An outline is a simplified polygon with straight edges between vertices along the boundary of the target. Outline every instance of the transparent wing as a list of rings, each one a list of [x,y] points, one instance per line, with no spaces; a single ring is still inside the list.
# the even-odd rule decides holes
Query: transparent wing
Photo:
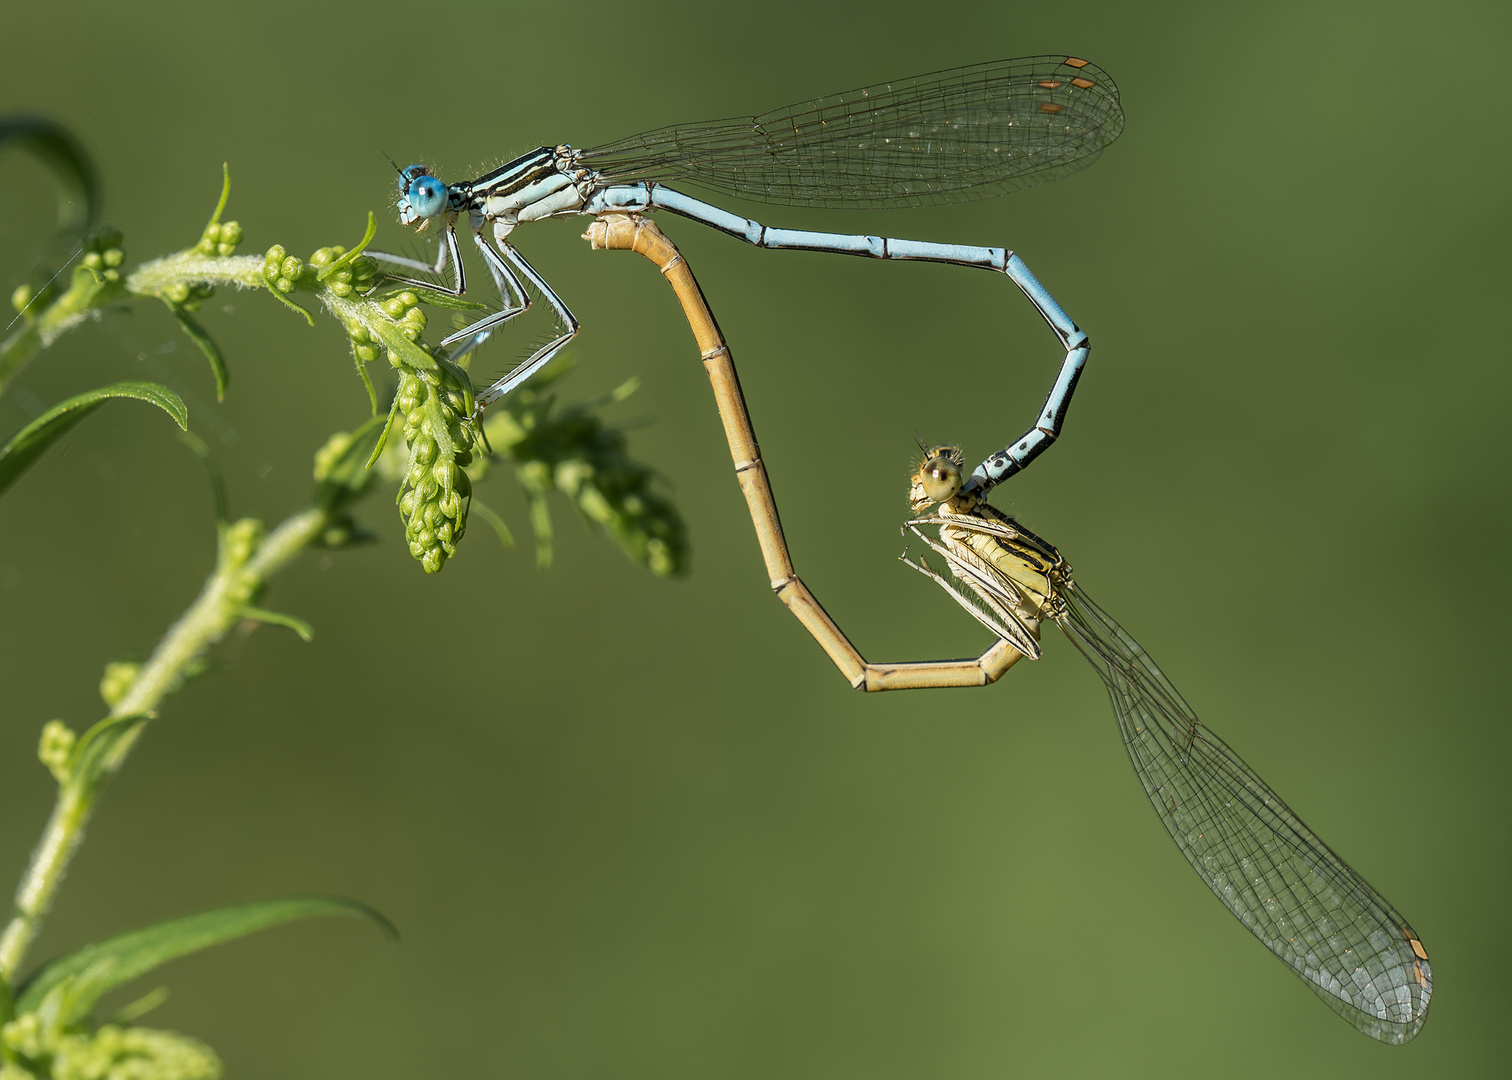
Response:
[[[984,198],[1058,179],[1091,163],[1122,132],[1124,119],[1115,82],[1095,64],[1062,55],[1017,58],[936,72],[802,102],[756,116],[668,126],[580,152],[580,160],[612,180],[677,180],[759,202],[842,207],[909,206]]]
[[[1332,1008],[1368,1036],[1398,1045],[1414,1038],[1425,1020],[1433,987],[1430,963],[1419,939],[1400,913],[1320,840],[1251,769],[1200,721],[1142,647],[1075,585],[1062,593],[1069,610],[1060,625],[1106,684],[1129,757],[1153,807],[1180,850],[1220,901]]]

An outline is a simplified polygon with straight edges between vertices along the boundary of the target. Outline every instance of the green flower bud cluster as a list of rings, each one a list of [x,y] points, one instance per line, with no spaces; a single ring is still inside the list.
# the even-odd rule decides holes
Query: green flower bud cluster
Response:
[[[125,262],[125,252],[121,246],[124,240],[122,230],[106,225],[85,240],[81,264],[106,281],[117,281],[120,277],[119,267]]]
[[[378,276],[377,262],[368,256],[359,256],[328,275],[324,275],[319,279],[338,296],[345,297],[356,293],[361,294],[372,288]],[[338,245],[317,250],[311,255],[309,263],[319,273],[346,254],[347,248]]]
[[[231,580],[226,592],[226,602],[233,607],[251,604],[257,597],[263,583],[257,575],[243,568],[256,552],[264,534],[263,522],[253,518],[242,518],[222,528],[220,554],[221,570],[229,575]]]
[[[85,239],[80,265],[86,273],[83,279],[88,296],[79,298],[79,306],[85,306],[94,300],[99,287],[118,284],[121,278],[120,269],[124,262],[123,233],[117,228],[105,226]],[[63,275],[46,275],[39,271],[40,279],[17,288],[11,295],[12,308],[23,315],[29,323],[71,289],[78,289],[82,283],[76,278],[67,284]]]
[[[289,255],[282,246],[276,244],[265,253],[263,275],[270,287],[284,294],[292,293],[296,287],[310,288],[314,286],[316,271],[295,256]]]
[[[514,459],[518,478],[527,491],[539,499],[550,485],[567,495],[586,518],[602,527],[630,557],[659,576],[671,576],[686,571],[690,548],[684,523],[672,502],[654,490],[655,471],[631,458],[624,432],[605,424],[593,411],[598,403],[576,406],[554,414],[554,398],[528,386],[494,407],[487,420],[488,439],[500,454]],[[628,395],[629,388],[614,395],[616,401]]]
[[[377,277],[377,263],[367,256],[359,256],[327,275],[325,271],[346,253],[347,249],[339,245],[319,249],[306,261],[290,254],[280,245],[274,245],[264,255],[263,277],[270,287],[286,295],[298,289],[313,290],[322,286],[330,288],[333,293],[343,297],[370,289]]]
[[[42,764],[47,767],[59,784],[65,784],[69,777],[68,760],[77,741],[77,735],[64,721],[55,719],[47,722],[42,729],[38,750],[38,757]]]
[[[411,555],[419,560],[427,573],[439,573],[465,532],[472,491],[471,481],[464,468],[473,461],[474,431],[466,409],[468,396],[455,375],[443,366],[433,370],[418,372],[400,367],[400,382],[395,407],[404,424],[404,437],[411,453],[397,500]]]
[[[328,479],[332,471],[352,446],[354,436],[348,432],[335,432],[316,453],[314,460],[314,478],[317,483],[321,483]]]
[[[381,309],[386,316],[395,322],[401,335],[407,340],[430,352],[419,340],[427,324],[427,317],[419,305],[419,298],[415,292],[405,290],[386,297],[380,302]],[[378,337],[360,322],[353,319],[346,322],[346,331],[351,341],[354,355],[359,363],[367,363],[376,359],[384,347]]]
[[[222,223],[212,221],[206,227],[200,239],[190,250],[192,254],[210,257],[232,255],[243,238],[243,228],[235,221]],[[206,282],[187,283],[177,281],[160,291],[163,299],[186,312],[196,311],[214,294],[214,287]]]
[[[106,705],[112,708],[122,700],[135,682],[142,665],[136,662],[115,661],[106,664],[103,676],[99,685],[99,692]]]
[[[43,1024],[37,1013],[28,1013],[0,1027],[0,1038],[14,1059],[0,1069],[0,1080],[217,1080],[223,1069],[214,1051],[197,1040],[172,1032],[141,1027],[128,1027],[106,1024],[93,1033],[59,1033]]]
[[[223,223],[212,221],[205,229],[200,239],[192,250],[196,254],[225,257],[232,255],[245,236],[238,222],[232,221]]]

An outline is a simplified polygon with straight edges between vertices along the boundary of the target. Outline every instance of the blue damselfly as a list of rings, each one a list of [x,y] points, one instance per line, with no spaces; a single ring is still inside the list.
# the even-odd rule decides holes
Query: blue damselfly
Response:
[[[1055,55],[1009,59],[907,78],[804,102],[755,116],[663,127],[593,148],[541,147],[473,180],[447,185],[422,164],[400,169],[398,209],[403,224],[441,222],[441,243],[435,263],[374,253],[393,264],[441,275],[450,265],[454,296],[467,287],[455,228],[464,220],[499,292],[504,307],[443,339],[442,345],[465,351],[530,305],[524,282],[541,294],[561,322],[559,334],[476,396],[480,410],[527,379],[576,334],[579,326],[568,307],[510,242],[517,225],[563,215],[635,214],[663,209],[701,222],[756,246],[971,266],[1005,273],[1035,304],[1067,352],[1059,375],[1036,425],[991,461],[995,480],[1021,470],[1055,438],[1090,348],[1087,338],[1016,255],[1005,249],[773,228],[686,195],[666,183],[681,182],[752,200],[793,205],[864,208],[968,201],[1055,180],[1089,164],[1121,133],[1124,121],[1116,84],[1099,67],[1078,58]],[[395,275],[396,280],[429,289],[435,284]]]

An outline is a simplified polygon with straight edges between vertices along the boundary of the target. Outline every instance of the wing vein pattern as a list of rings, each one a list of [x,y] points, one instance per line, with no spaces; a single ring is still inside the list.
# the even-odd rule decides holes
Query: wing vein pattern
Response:
[[[1068,606],[1060,625],[1099,674],[1109,694],[1126,749],[1156,813],[1188,862],[1223,904],[1327,1004],[1366,1035],[1391,1044],[1408,1042],[1423,1025],[1431,996],[1432,970],[1417,936],[1400,913],[1313,833],[1240,757],[1203,724],[1142,647],[1075,584],[1061,593]]]
[[[679,181],[759,202],[836,207],[912,206],[979,199],[1052,181],[1090,165],[1122,132],[1124,119],[1116,84],[1102,69],[1086,61],[1058,55],[1009,59],[916,76],[794,104],[759,115],[663,127],[579,152],[578,159],[610,180]]]

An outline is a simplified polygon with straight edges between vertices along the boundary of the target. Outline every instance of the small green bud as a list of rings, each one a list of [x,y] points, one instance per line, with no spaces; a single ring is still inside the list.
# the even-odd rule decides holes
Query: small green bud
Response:
[[[11,302],[14,310],[19,313],[25,310],[37,294],[30,285],[24,284],[15,289],[11,296]]]
[[[367,345],[354,346],[354,353],[357,359],[365,363],[371,362],[378,357],[379,351],[375,347]]]
[[[103,266],[103,258],[98,252],[90,251],[82,257],[81,262],[85,267],[94,270],[100,270]]]
[[[42,1023],[37,1013],[26,1013],[0,1027],[0,1038],[8,1048],[24,1057],[31,1058],[40,1057],[44,1052]]]
[[[601,524],[609,525],[618,515],[600,490],[590,484],[584,486],[579,490],[577,500],[579,506],[589,518]]]
[[[243,570],[231,575],[225,593],[227,602],[234,606],[246,605],[252,602],[260,590],[261,583],[255,575]]]
[[[225,526],[224,537],[224,549],[227,561],[232,566],[238,566],[244,563],[251,557],[262,537],[263,527],[261,520],[253,518],[244,518]]]
[[[135,662],[115,661],[106,664],[99,688],[101,696],[107,706],[114,708],[125,696],[137,679],[141,665]]]
[[[355,527],[350,518],[331,523],[322,533],[319,541],[322,546],[335,549],[345,547],[351,543],[356,533]]]
[[[658,576],[665,577],[674,574],[678,567],[667,544],[662,540],[653,538],[647,542],[647,564],[649,569]]]
[[[352,445],[352,435],[347,432],[338,432],[333,434],[317,452],[314,461],[314,479],[318,482],[324,481],[329,475],[331,470]]]
[[[42,764],[47,767],[59,784],[67,783],[70,775],[68,767],[69,758],[77,740],[76,733],[62,721],[56,719],[47,722],[43,727],[39,741],[38,756]]]

